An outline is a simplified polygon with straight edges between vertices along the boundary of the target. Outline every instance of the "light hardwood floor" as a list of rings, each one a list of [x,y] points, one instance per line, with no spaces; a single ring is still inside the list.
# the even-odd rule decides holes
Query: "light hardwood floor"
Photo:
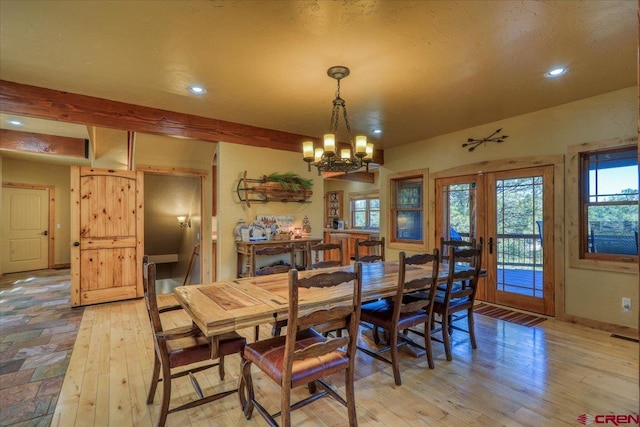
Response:
[[[472,351],[466,334],[454,333],[453,361],[447,363],[441,343],[434,343],[436,369],[429,371],[425,356],[417,358],[401,350],[402,387],[395,387],[391,367],[359,352],[357,359],[356,396],[359,426],[473,426],[482,425],[577,426],[580,414],[635,414],[639,413],[638,343],[611,337],[609,333],[550,319],[531,329],[476,314],[478,349]],[[144,300],[89,306],[85,312],[51,426],[151,426],[157,423],[161,390],[157,394],[153,405],[147,406],[146,399],[152,364],[152,339]],[[237,397],[233,395],[222,400],[197,408],[169,415],[167,426],[265,426],[265,422],[255,410],[252,420],[246,420],[241,413]],[[330,399],[326,398],[293,413],[293,424],[308,426],[347,426],[346,409]],[[234,356],[226,360],[227,379],[221,384],[216,370],[196,374],[206,392],[237,386],[240,357]],[[266,401],[268,409],[279,408],[278,388],[267,378],[256,372],[254,379],[257,394]],[[194,393],[187,379],[183,377],[173,388],[172,406]],[[344,392],[342,375],[330,378]],[[177,324],[190,321],[179,317],[165,320]],[[369,345],[368,331],[363,329],[362,341]],[[242,331],[250,340],[253,335],[253,329]],[[265,325],[261,332],[265,338],[269,332]],[[296,393],[306,393],[305,387]]]

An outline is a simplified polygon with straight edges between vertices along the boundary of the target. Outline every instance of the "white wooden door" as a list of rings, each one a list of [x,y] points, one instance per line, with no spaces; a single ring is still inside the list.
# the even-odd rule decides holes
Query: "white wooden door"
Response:
[[[84,167],[71,167],[71,256],[72,306],[78,306],[143,297],[141,262],[143,247],[143,173],[123,170],[116,171]]]
[[[48,234],[49,212],[49,195],[47,189],[31,189],[25,188],[3,187],[2,196],[2,207],[3,246],[2,269],[3,273],[17,272],[44,269],[48,268]]]

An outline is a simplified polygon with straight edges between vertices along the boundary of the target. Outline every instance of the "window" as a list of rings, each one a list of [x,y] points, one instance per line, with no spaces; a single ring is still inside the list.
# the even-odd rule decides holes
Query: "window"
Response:
[[[580,231],[580,257],[584,259],[599,259],[613,261],[636,262],[638,253],[638,173],[637,146],[621,147],[580,153]]]
[[[379,197],[363,197],[353,198],[351,201],[351,223],[353,228],[370,229],[378,229],[380,226],[380,202]]]
[[[425,227],[425,214],[424,208],[426,204],[426,196],[425,181],[426,173],[421,172],[406,173],[390,177],[390,222],[389,239],[390,243],[401,243],[404,245],[396,247],[405,247],[409,250],[411,245],[416,245],[416,248],[424,248],[426,244]]]

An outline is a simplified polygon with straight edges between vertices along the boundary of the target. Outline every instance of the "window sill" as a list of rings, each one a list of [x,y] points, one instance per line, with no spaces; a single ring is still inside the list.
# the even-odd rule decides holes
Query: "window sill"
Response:
[[[583,259],[571,258],[569,265],[570,268],[586,269],[604,271],[617,272],[631,274],[638,274],[638,262],[626,262],[592,259]]]

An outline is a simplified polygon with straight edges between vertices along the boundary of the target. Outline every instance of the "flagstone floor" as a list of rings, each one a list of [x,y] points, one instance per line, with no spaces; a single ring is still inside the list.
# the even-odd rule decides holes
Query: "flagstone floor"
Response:
[[[70,277],[68,269],[61,269],[7,274],[0,278],[0,405],[1,411],[0,426],[40,427],[50,425],[60,391],[70,358],[83,312],[81,308],[70,308]]]

